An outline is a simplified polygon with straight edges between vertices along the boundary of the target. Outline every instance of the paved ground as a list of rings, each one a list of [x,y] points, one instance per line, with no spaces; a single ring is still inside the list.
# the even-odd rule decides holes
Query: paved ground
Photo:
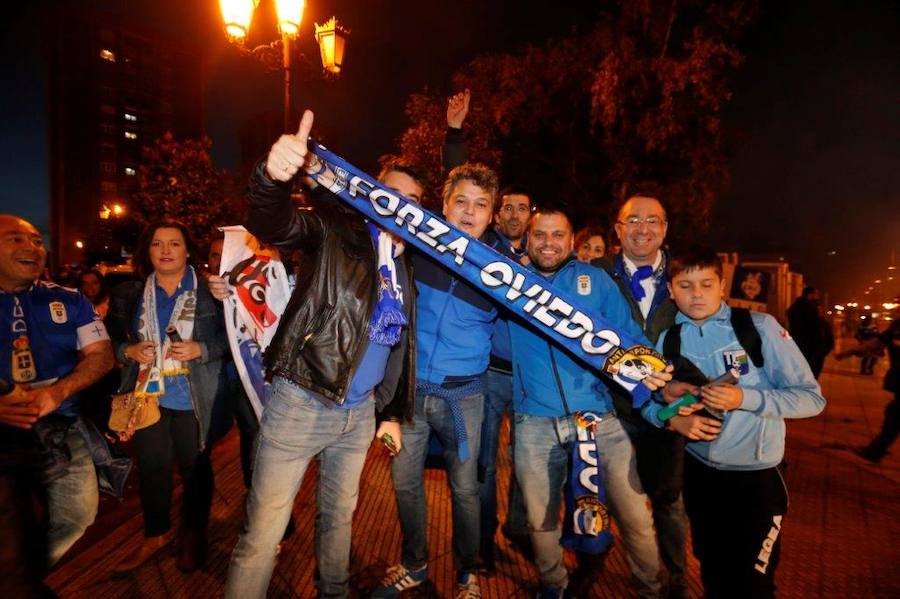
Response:
[[[783,534],[783,559],[777,575],[781,597],[900,597],[900,445],[878,465],[868,464],[849,450],[866,442],[878,429],[888,394],[879,389],[884,363],[872,378],[857,375],[858,362],[854,359],[841,363],[829,362],[821,379],[828,405],[824,414],[814,419],[788,423],[787,481],[790,492],[790,507]],[[97,522],[48,579],[61,597],[150,597],[216,597],[222,594],[229,553],[234,544],[242,512],[244,495],[234,434],[213,451],[217,486],[210,529],[211,557],[207,570],[184,576],[175,568],[173,548],[167,546],[135,573],[125,578],[111,577],[111,568],[140,538],[143,524],[133,484],[125,501],[104,500]],[[354,587],[365,590],[399,555],[400,538],[386,455],[377,447],[372,450],[364,473],[359,505],[354,521],[352,566]],[[310,472],[293,508],[298,530],[284,546],[269,594],[273,597],[312,597],[314,477]],[[409,596],[452,597],[454,575],[450,553],[449,490],[442,470],[428,470],[425,485],[429,497],[432,583],[426,592]],[[485,598],[531,597],[536,579],[534,569],[500,537],[501,558],[497,575],[481,580]],[[590,597],[632,597],[621,549],[614,547],[605,571],[595,583]],[[504,458],[500,471],[501,497],[505,496],[510,464]],[[690,587],[700,597],[696,561],[690,560]]]

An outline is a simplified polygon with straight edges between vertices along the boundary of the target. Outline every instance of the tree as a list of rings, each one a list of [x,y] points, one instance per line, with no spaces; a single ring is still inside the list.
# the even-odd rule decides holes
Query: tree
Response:
[[[477,57],[454,74],[454,87],[472,89],[472,105],[466,122],[471,158],[495,166],[505,182],[520,182],[532,187],[539,203],[551,199],[568,206],[578,223],[607,220],[610,206],[620,200],[630,184],[648,179],[660,184],[674,221],[689,219],[694,226],[706,227],[716,193],[728,182],[722,139],[721,109],[731,96],[727,77],[742,61],[736,43],[755,13],[756,1],[733,0],[715,3],[694,0],[623,0],[599,16],[587,31],[526,46],[515,52]],[[400,144],[403,157],[420,161],[434,172],[440,171],[439,152],[445,129],[443,99],[429,89],[408,99],[407,114],[412,124],[402,135]]]
[[[152,145],[144,148],[143,163],[138,170],[138,189],[131,197],[131,214],[140,226],[162,219],[172,219],[181,221],[189,228],[200,246],[205,247],[217,226],[238,222],[233,184],[226,171],[216,169],[209,154],[212,143],[209,138],[177,141],[171,133],[166,133]]]

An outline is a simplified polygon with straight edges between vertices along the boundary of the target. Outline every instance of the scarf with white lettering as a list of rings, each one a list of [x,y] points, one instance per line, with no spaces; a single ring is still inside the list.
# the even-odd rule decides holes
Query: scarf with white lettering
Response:
[[[639,406],[649,399],[649,388],[639,383],[651,370],[658,371],[665,369],[665,360],[661,355],[615,327],[600,315],[580,308],[574,296],[555,287],[538,274],[509,259],[396,192],[389,189],[310,138],[310,149],[323,163],[318,171],[309,175],[379,227],[405,240],[461,278],[488,295],[494,301],[522,318],[542,334],[563,347],[595,369],[605,373],[632,394],[634,406]],[[628,372],[628,378],[618,376],[624,364]]]
[[[595,426],[601,418],[591,412],[579,412],[573,418],[576,426],[577,438],[573,447],[570,465],[569,478],[565,488],[566,510],[561,545],[584,553],[599,554],[606,550],[613,541],[610,525],[610,517],[606,501],[606,495],[598,447],[595,436]]]
[[[135,397],[158,397],[165,394],[164,376],[189,375],[188,367],[181,361],[167,356],[172,343],[165,331],[159,331],[156,300],[156,275],[152,272],[145,281],[141,311],[138,321],[138,336],[141,341],[151,340],[156,345],[155,360],[152,364],[139,364],[139,370],[134,393]],[[176,300],[167,328],[174,327],[182,340],[191,340],[195,316],[197,279],[193,267],[188,266],[193,283],[193,289],[182,291]]]

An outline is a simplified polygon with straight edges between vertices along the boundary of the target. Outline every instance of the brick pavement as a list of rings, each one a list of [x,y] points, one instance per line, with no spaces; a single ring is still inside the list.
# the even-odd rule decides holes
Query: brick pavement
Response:
[[[790,491],[790,507],[783,534],[784,549],[778,579],[781,597],[900,597],[900,580],[896,566],[900,552],[900,489],[900,447],[875,466],[852,454],[850,447],[863,444],[877,431],[888,394],[880,390],[880,378],[855,375],[856,360],[838,364],[830,360],[821,379],[828,406],[822,417],[788,424],[787,480]],[[243,506],[243,491],[235,436],[230,436],[213,451],[217,485],[210,530],[211,554],[208,569],[185,577],[175,569],[173,548],[167,547],[131,576],[112,578],[111,567],[141,537],[142,523],[134,487],[124,502],[105,500],[96,524],[47,580],[61,597],[100,599],[110,597],[189,597],[193,599],[221,596],[229,553],[235,540]],[[374,447],[363,474],[359,507],[354,518],[353,553],[353,585],[359,588],[369,587],[385,567],[398,559],[400,539],[386,455]],[[272,597],[313,597],[312,541],[314,497],[311,471],[298,496],[294,511],[298,531],[285,545],[269,592]],[[408,593],[409,597],[452,597],[453,574],[450,550],[449,492],[443,470],[428,470],[425,485],[429,499],[432,584],[425,592]],[[499,537],[500,554],[497,576],[482,579],[483,594],[488,598],[531,596],[536,579],[534,569]],[[624,557],[617,545],[608,560],[605,574],[594,584],[591,597],[632,597]],[[510,466],[504,456],[500,463],[501,509],[505,509],[505,491]],[[691,558],[689,583],[693,595],[700,596],[696,562]]]

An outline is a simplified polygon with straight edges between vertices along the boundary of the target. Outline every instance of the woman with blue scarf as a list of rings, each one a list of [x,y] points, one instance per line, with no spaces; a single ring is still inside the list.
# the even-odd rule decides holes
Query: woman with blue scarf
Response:
[[[144,516],[144,540],[116,566],[117,573],[135,570],[166,543],[171,526],[170,511],[173,486],[172,464],[177,463],[184,485],[177,565],[182,572],[191,572],[204,564],[207,550],[206,533],[213,489],[213,475],[209,457],[210,431],[214,404],[227,388],[221,359],[228,347],[221,307],[212,297],[203,278],[198,276],[195,261],[199,255],[186,227],[178,222],[161,222],[148,226],[140,237],[135,254],[135,265],[141,280],[124,283],[114,290],[106,322],[118,361],[122,364],[120,393],[132,392],[135,397],[158,401],[160,418],[155,424],[121,435],[124,440],[133,439],[139,472],[141,504]]]

